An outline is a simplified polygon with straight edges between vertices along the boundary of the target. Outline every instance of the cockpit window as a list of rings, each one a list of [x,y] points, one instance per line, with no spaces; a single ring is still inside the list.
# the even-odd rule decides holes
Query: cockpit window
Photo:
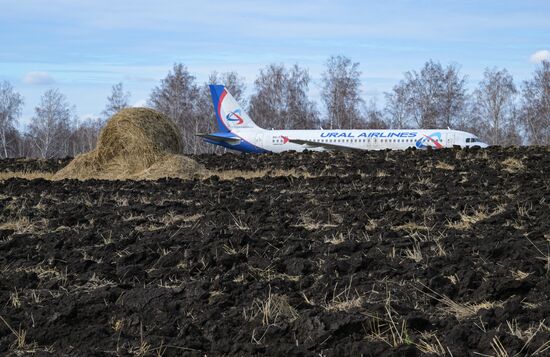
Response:
[[[470,143],[471,138],[470,140],[470,138],[466,138],[466,143]]]

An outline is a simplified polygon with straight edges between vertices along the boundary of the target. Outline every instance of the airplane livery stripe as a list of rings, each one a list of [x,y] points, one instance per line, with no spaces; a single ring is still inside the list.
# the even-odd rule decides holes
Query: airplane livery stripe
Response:
[[[444,147],[439,142],[435,140],[431,137],[424,134],[422,135],[425,137],[429,140],[434,144],[436,148],[439,148],[437,149]]]
[[[218,117],[220,120],[220,121],[228,131],[231,131],[227,126],[224,121],[222,116],[221,111],[222,104],[224,99],[227,94],[227,90],[224,89],[220,96],[218,104],[217,113],[218,111]]]

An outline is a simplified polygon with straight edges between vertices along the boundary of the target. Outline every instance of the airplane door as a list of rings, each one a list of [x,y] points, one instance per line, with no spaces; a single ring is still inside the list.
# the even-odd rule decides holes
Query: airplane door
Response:
[[[452,147],[455,141],[455,134],[453,133],[446,133],[445,138],[446,136],[446,140],[445,145],[447,147]]]

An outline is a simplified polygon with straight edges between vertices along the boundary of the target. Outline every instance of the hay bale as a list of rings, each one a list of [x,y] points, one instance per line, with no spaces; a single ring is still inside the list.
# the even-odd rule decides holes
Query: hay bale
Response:
[[[143,108],[127,108],[113,116],[102,130],[98,139],[96,150],[78,156],[64,168],[56,173],[54,179],[72,178],[81,180],[94,178],[103,179],[152,179],[164,177],[173,177],[188,178],[193,177],[202,170],[202,166],[190,159],[181,155],[177,155],[181,148],[181,140],[177,129],[168,117],[151,109]]]
[[[150,166],[167,153],[176,154],[180,152],[181,146],[180,137],[177,129],[169,118],[162,114],[148,108],[127,108],[113,116],[102,130],[97,143],[98,159],[102,162],[106,162],[120,159],[132,158],[128,164],[137,165],[130,170],[135,171],[142,170]]]

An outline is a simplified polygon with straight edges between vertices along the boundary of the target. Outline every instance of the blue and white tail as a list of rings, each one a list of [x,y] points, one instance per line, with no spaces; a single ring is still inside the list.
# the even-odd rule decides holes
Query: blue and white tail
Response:
[[[260,129],[245,112],[230,93],[227,90],[224,85],[209,85],[218,124],[219,132],[236,132],[242,129]]]

